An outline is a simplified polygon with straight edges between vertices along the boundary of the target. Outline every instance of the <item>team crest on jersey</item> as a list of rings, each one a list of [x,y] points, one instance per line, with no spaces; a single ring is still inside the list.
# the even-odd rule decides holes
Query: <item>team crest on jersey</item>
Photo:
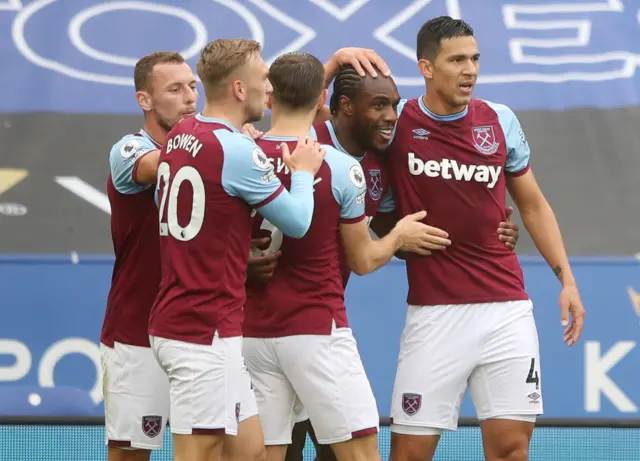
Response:
[[[408,416],[412,416],[416,414],[420,410],[422,397],[420,394],[410,393],[404,393],[402,396],[402,406],[403,410]]]
[[[479,127],[473,127],[472,132],[472,136],[475,148],[481,153],[487,155],[493,154],[498,150],[499,144],[496,140],[495,134],[493,126],[481,126]]]
[[[350,169],[349,174],[350,180],[355,187],[359,189],[364,188],[366,184],[364,173],[360,165],[353,165]]]
[[[142,429],[144,434],[151,438],[156,437],[160,433],[162,426],[162,416],[154,415],[142,416]]]
[[[368,190],[370,195],[373,200],[378,201],[381,197],[381,174],[380,170],[376,169],[377,170],[368,170],[369,173],[370,185]]]

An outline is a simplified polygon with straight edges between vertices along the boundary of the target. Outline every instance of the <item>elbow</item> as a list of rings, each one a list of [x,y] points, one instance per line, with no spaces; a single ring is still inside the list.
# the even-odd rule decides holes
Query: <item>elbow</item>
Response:
[[[304,237],[308,231],[310,227],[311,223],[311,216],[308,217],[301,213],[298,213],[299,219],[292,221],[290,225],[281,228],[282,232],[287,236],[291,238],[299,239]]]
[[[373,271],[373,267],[365,260],[352,260],[348,262],[352,272],[359,276],[363,276],[368,274]]]

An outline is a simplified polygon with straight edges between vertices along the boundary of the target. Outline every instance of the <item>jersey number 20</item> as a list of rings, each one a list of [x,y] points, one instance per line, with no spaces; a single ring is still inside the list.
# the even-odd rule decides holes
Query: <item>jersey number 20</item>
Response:
[[[203,224],[205,209],[205,190],[202,178],[195,168],[188,166],[180,167],[172,178],[169,165],[165,161],[159,165],[158,171],[159,181],[158,187],[164,186],[159,208],[159,228],[161,237],[169,235],[180,241],[188,241],[194,238],[200,231]],[[190,218],[188,224],[182,228],[178,221],[178,197],[180,193],[180,187],[184,181],[190,182],[193,193]]]

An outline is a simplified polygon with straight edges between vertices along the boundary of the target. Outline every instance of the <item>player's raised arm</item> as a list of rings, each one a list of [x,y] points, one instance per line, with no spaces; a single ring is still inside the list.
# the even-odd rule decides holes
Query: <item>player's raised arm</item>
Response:
[[[261,149],[248,136],[222,130],[215,132],[222,144],[225,157],[222,175],[222,185],[230,195],[240,197],[285,234],[293,238],[300,238],[305,235],[311,223],[314,208],[313,189],[314,176],[322,163],[324,152],[315,141],[309,139],[300,141],[294,153],[290,154],[283,149],[283,158],[291,171],[291,191],[287,191],[275,174],[273,165]]]
[[[525,135],[515,114],[507,106],[497,105],[493,107],[500,116],[500,122],[503,126],[508,150],[506,166],[507,176],[507,188],[517,207],[524,224],[538,250],[548,263],[563,286],[560,297],[561,317],[562,326],[569,326],[565,331],[564,339],[570,347],[578,340],[582,332],[585,313],[574,276],[571,269],[557,220],[553,211],[537,183],[529,165],[530,151]]]

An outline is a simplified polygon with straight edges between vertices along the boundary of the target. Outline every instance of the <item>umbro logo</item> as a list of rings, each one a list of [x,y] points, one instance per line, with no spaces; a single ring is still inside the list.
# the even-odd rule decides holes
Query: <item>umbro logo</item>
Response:
[[[528,396],[530,399],[530,403],[538,403],[539,400],[541,396],[536,392],[534,392],[528,395]]]
[[[413,134],[414,132],[414,139],[417,139],[428,140],[428,136],[430,132],[422,128],[412,130]]]

